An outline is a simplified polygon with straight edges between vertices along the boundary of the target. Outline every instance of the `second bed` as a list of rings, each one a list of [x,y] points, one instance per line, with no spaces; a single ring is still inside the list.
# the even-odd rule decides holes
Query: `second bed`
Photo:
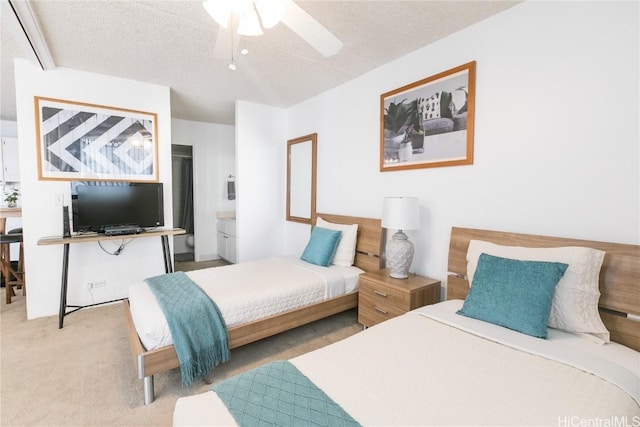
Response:
[[[324,226],[344,230],[343,238],[347,244],[349,232],[354,234],[355,252],[353,256],[353,266],[332,264],[326,267],[313,264],[294,256],[274,257],[222,267],[218,267],[188,272],[187,276],[215,301],[228,328],[229,338],[229,348],[235,348],[357,306],[357,286],[360,272],[380,269],[384,234],[379,220],[374,219],[326,214],[319,214],[315,221]],[[180,366],[166,319],[151,290],[145,282],[131,286],[129,299],[124,303],[130,341],[136,362],[138,377],[144,380],[144,400],[147,405],[154,401],[153,375],[176,368]]]

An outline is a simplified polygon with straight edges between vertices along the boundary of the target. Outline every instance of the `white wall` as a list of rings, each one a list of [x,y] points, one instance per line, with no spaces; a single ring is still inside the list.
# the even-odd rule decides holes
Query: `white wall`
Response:
[[[640,159],[638,121],[639,30],[637,2],[527,2],[381,67],[357,79],[286,110],[242,101],[236,102],[235,153],[237,185],[238,253],[240,262],[284,253],[300,253],[308,237],[309,226],[285,221],[286,140],[317,131],[318,135],[318,211],[379,218],[384,195],[418,196],[422,204],[422,229],[407,233],[417,247],[412,271],[444,280],[450,229],[453,225],[638,244],[640,240]],[[194,156],[219,156],[220,173],[225,178],[233,153],[226,143],[215,148],[191,138],[227,141],[230,129],[173,120],[178,130],[171,132],[168,88],[69,70],[41,72],[25,62],[16,63],[21,164],[24,176],[27,259],[30,289],[28,312],[30,318],[57,312],[62,248],[36,246],[39,236],[60,234],[60,214],[51,197],[66,190],[67,184],[36,179],[33,95],[37,95],[153,111],[159,113],[161,181],[170,182],[170,141],[195,145]],[[477,61],[474,165],[387,172],[379,172],[379,94],[472,60]],[[118,286],[117,294],[137,279],[161,272],[160,244],[143,238],[115,260],[91,246],[71,253],[70,302],[92,302],[82,285],[103,275]],[[224,180],[206,175],[218,186],[213,195],[219,205],[200,206],[204,211],[223,210]]]
[[[337,88],[289,109],[287,139],[311,132],[318,132],[318,211],[380,218],[383,196],[400,195],[420,197],[422,228],[409,234],[416,247],[412,271],[440,279],[446,278],[450,227],[460,226],[640,244],[640,159],[638,126],[639,108],[639,2],[526,2],[386,65]],[[379,110],[380,94],[470,61],[477,61],[475,120],[475,157],[473,165],[386,172],[379,172]],[[288,237],[286,252],[298,252],[309,231],[289,222],[285,225]]]
[[[195,251],[194,255],[196,261],[205,261],[219,258],[217,247],[216,230],[216,211],[235,210],[235,201],[227,201],[226,180],[229,175],[235,175],[235,132],[233,126],[190,121],[176,119],[172,119],[172,144],[189,145],[193,147],[194,183],[194,219]]]
[[[282,255],[284,250],[283,234],[285,211],[285,187],[283,179],[286,175],[286,115],[283,109],[242,101],[236,101],[236,149],[237,179],[236,183],[237,199],[236,222],[238,262],[249,261],[272,255]]]
[[[61,208],[56,201],[58,195],[63,195],[66,204],[70,201],[69,181],[38,181],[34,105],[34,96],[39,96],[157,113],[159,152],[159,180],[167,184],[164,191],[165,209],[165,226],[171,227],[173,223],[171,205],[171,140],[170,95],[169,88],[161,86],[61,68],[50,71],[43,71],[27,61],[16,60],[15,65],[18,133],[20,142],[20,157],[25,258],[29,294],[27,302],[27,318],[57,314],[59,304],[63,246],[38,246],[37,242],[42,236],[62,235],[62,217]],[[128,296],[128,286],[147,277],[165,272],[160,238],[136,239],[129,244],[119,256],[111,256],[102,251],[96,243],[70,244],[70,251],[68,303],[84,305]],[[108,286],[88,292],[86,282],[106,280]],[[114,251],[115,247],[107,241],[104,245],[107,250]]]
[[[16,137],[18,136],[17,131],[17,122],[4,120],[0,120],[0,136],[7,137]]]

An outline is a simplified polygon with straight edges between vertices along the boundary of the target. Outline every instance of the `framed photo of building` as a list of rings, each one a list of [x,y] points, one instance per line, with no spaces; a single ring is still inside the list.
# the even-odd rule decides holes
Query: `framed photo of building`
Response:
[[[386,171],[460,165],[468,165],[473,163],[473,144],[475,85],[475,61],[473,61],[388,92],[380,95],[380,171]]]
[[[158,166],[157,115],[153,113],[35,96],[37,153],[38,157],[38,171],[40,180],[117,181],[159,181]]]

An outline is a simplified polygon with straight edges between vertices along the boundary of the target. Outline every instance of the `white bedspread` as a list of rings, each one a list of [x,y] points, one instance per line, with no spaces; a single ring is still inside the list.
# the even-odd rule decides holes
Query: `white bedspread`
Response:
[[[419,309],[375,326],[344,340],[291,360],[291,362],[363,425],[407,426],[412,425],[550,425],[554,426],[593,425],[637,425],[640,421],[640,353],[615,343],[600,345],[580,337],[554,330],[547,341],[534,338],[497,326],[454,314],[463,301],[448,301]],[[234,419],[212,391],[177,400],[173,425],[234,425]]]
[[[216,302],[228,327],[238,325],[348,293],[357,289],[358,277],[363,271],[356,267],[343,267],[337,266],[323,267],[311,264],[294,257],[272,257],[266,259],[220,267],[197,270],[185,273]],[[159,348],[173,343],[167,322],[151,290],[145,282],[130,286],[129,297],[132,317],[141,341],[147,350]]]

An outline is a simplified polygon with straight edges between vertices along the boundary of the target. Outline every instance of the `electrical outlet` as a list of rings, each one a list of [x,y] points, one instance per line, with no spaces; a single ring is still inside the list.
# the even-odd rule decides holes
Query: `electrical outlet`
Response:
[[[106,280],[99,280],[101,281],[87,282],[86,288],[89,290],[95,289],[98,288],[102,288],[106,287]]]

